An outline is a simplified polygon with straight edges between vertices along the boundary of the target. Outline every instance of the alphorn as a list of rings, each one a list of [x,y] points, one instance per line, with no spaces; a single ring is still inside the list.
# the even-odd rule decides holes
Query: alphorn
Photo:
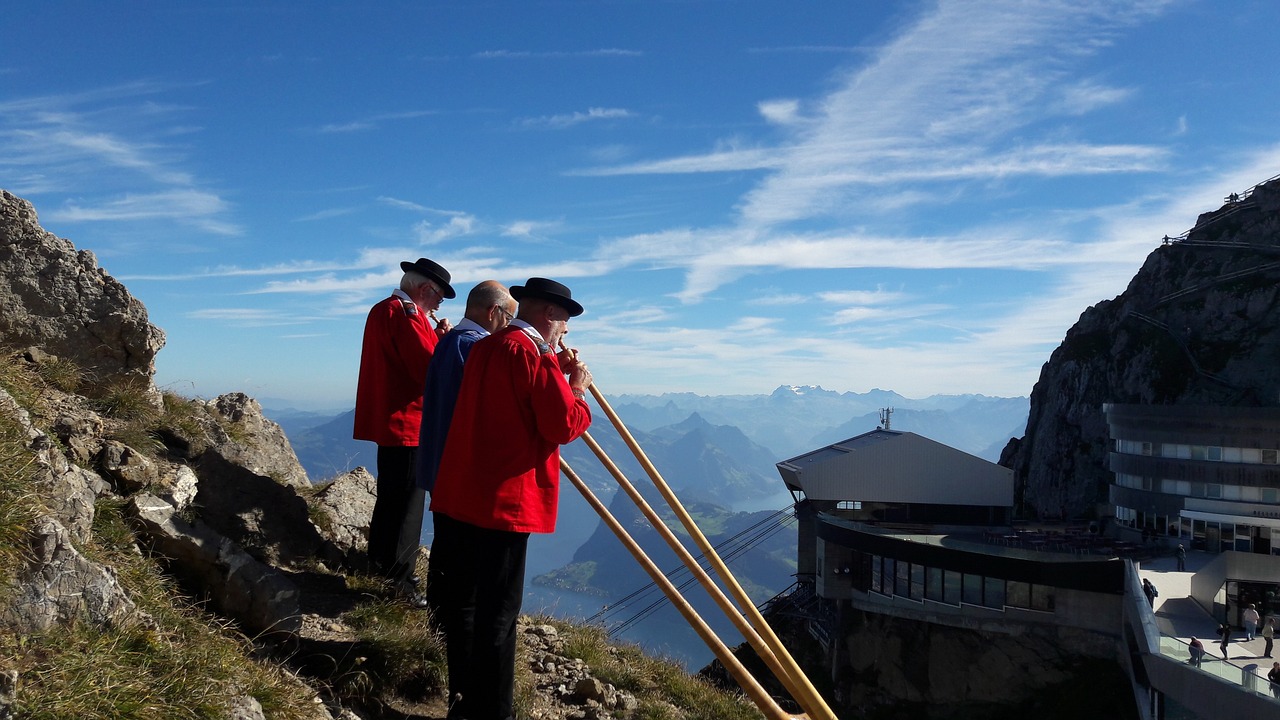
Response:
[[[589,388],[593,396],[649,477],[730,592],[756,632],[740,631],[808,715],[815,720],[837,720],[834,713],[782,643],[705,536],[701,531],[593,381]],[[619,482],[650,521],[666,539],[669,534],[672,539],[667,541],[699,580],[706,575],[665,525],[648,506],[634,489],[626,490],[629,485],[600,446],[587,436],[588,445]],[[708,579],[703,584],[713,599],[724,594]],[[738,625],[739,614],[721,605],[726,615]],[[561,342],[560,347],[572,355],[575,353]],[[754,635],[758,642],[752,642]]]
[[[561,469],[595,511],[650,576],[727,669],[753,702],[764,715],[772,720],[793,720],[793,716],[783,710],[710,628],[664,574],[573,470],[562,457],[560,463]]]
[[[794,699],[801,694],[791,681],[790,676],[771,649],[737,609],[670,529],[603,449],[588,433],[584,433],[582,439],[597,457],[655,529],[735,627],[743,636],[776,677],[781,681]]]

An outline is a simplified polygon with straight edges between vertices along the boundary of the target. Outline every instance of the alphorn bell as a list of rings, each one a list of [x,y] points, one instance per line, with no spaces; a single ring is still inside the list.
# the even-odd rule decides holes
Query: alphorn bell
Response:
[[[772,720],[793,720],[793,716],[785,712],[715,634],[666,576],[646,554],[609,511],[571,468],[562,457],[560,464],[561,469],[604,522],[619,539],[707,645],[724,665],[753,702],[764,715]]]
[[[625,478],[601,447],[584,432],[584,440],[694,575],[753,647],[761,658],[811,718],[815,720],[836,720],[836,716],[786,649],[670,488],[593,382],[589,390],[669,505],[731,593],[744,614],[750,619],[751,627],[744,630],[740,615],[726,602],[720,603],[724,596],[693,558]],[[573,351],[561,343],[561,348],[573,355]]]

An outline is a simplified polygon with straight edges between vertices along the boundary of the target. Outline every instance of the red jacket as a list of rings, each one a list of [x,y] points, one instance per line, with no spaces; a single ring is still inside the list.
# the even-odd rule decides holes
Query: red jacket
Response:
[[[370,311],[365,326],[357,391],[353,437],[358,440],[369,440],[381,446],[417,447],[419,440],[423,389],[427,367],[439,338],[422,309],[396,295],[377,303]]]
[[[574,396],[553,352],[540,353],[533,340],[520,327],[513,325],[475,343],[465,365],[462,382],[431,501],[431,510],[479,527],[516,532],[554,532],[557,513],[559,478],[559,446],[571,442],[587,430],[592,419],[586,401]]]

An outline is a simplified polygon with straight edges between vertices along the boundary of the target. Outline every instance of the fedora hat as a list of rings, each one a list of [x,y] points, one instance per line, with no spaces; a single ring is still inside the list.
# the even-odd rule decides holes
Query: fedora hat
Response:
[[[519,302],[527,298],[538,298],[547,300],[565,309],[572,318],[582,314],[584,310],[580,304],[572,299],[571,292],[568,287],[558,282],[546,278],[532,277],[526,281],[525,285],[515,285],[510,288],[510,295]]]
[[[400,263],[401,269],[406,273],[413,272],[424,276],[434,281],[441,286],[444,298],[451,299],[456,297],[456,293],[450,284],[451,274],[442,266],[427,258],[420,258],[415,262],[404,261]]]

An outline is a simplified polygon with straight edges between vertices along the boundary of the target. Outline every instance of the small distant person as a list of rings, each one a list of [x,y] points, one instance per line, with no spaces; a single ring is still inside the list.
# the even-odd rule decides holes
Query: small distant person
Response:
[[[450,716],[481,720],[512,719],[516,653],[516,624],[522,603],[528,534],[554,532],[558,506],[560,447],[583,435],[592,421],[585,395],[593,377],[578,355],[554,350],[568,330],[568,321],[584,312],[567,287],[553,280],[535,277],[509,290],[518,303],[517,317],[508,327],[476,342],[468,357],[432,495],[431,512],[449,517],[452,536],[465,551],[449,564],[440,603],[450,675]]]
[[[1254,604],[1250,603],[1242,613],[1242,619],[1244,626],[1246,640],[1251,641],[1254,639],[1260,619],[1260,615],[1256,609]]]
[[[1144,578],[1142,582],[1144,594],[1148,601],[1150,606],[1154,608],[1154,599],[1158,596],[1158,592],[1155,586],[1148,579]]]
[[[443,299],[455,297],[448,270],[428,258],[421,258],[414,262],[401,262],[402,275],[398,289],[371,308],[365,323],[357,390],[353,438],[377,443],[376,499],[369,526],[368,555],[371,571],[399,584],[410,580],[418,547],[417,537],[411,546],[401,546],[401,531],[415,485],[414,469],[422,407],[422,389],[429,362],[440,337],[452,328],[447,318],[432,326],[429,315],[438,309]]]
[[[1204,654],[1204,649],[1203,644],[1197,637],[1190,637],[1189,647],[1190,659],[1188,663],[1196,667],[1201,667]]]
[[[1230,641],[1231,629],[1229,623],[1224,623],[1219,626],[1218,633],[1220,636],[1220,645],[1223,661],[1228,660],[1228,648]]]
[[[1273,662],[1273,666],[1269,671],[1267,675],[1271,692],[1275,698],[1280,699],[1280,662]]]
[[[479,340],[506,327],[515,317],[517,304],[506,287],[497,281],[489,280],[477,284],[468,294],[464,317],[437,345],[427,372],[422,398],[423,410],[416,461],[417,492],[423,495],[433,492],[438,468],[454,411],[466,361],[473,345]],[[439,620],[439,594],[444,584],[444,572],[450,561],[451,519],[439,513],[433,513],[434,535],[428,569],[425,595],[415,595],[410,599],[413,606],[431,608],[434,620]],[[410,518],[401,531],[412,535],[404,541],[419,542],[422,518],[420,513],[415,520]]]
[[[1265,643],[1264,657],[1271,658],[1272,654],[1275,631],[1274,625],[1275,621],[1275,617],[1268,617],[1261,633]]]
[[[1178,571],[1185,571],[1186,567],[1186,550],[1183,544],[1179,543],[1175,552],[1177,568]]]

